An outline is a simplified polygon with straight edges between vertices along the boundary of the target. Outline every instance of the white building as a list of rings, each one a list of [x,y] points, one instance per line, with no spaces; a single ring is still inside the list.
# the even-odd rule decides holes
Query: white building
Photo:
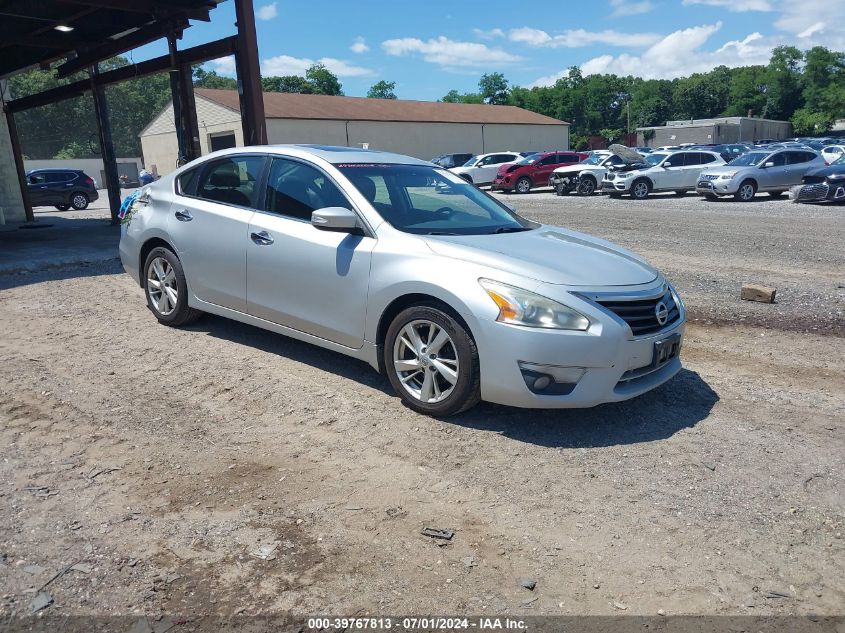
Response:
[[[569,124],[519,107],[346,97],[264,92],[264,101],[268,139],[271,144],[304,143],[363,147],[400,153],[427,160],[441,154],[463,152],[476,154],[502,150],[529,151],[569,149]],[[195,89],[195,97],[202,153],[243,144],[238,94],[232,90]],[[159,174],[166,174],[175,168],[178,149],[171,103],[140,134],[145,167],[150,170],[154,165]]]

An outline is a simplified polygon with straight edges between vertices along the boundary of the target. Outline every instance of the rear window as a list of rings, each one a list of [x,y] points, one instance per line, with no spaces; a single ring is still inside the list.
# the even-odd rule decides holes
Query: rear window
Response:
[[[177,193],[187,196],[194,196],[197,178],[199,172],[199,168],[194,168],[183,173],[177,177],[176,182]]]

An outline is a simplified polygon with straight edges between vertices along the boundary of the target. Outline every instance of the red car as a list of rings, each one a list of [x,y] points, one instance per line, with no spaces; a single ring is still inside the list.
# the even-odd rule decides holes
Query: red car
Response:
[[[528,156],[516,163],[500,167],[492,186],[492,190],[515,191],[525,194],[533,188],[549,186],[549,179],[552,172],[559,167],[576,164],[587,158],[588,154],[583,153],[558,151],[556,152],[542,152]]]

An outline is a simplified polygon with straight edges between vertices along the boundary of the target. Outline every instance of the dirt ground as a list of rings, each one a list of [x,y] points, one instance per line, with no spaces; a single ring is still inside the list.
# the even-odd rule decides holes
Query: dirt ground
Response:
[[[629,402],[573,411],[524,411],[489,404],[444,422],[417,415],[402,406],[385,379],[360,362],[215,316],[182,331],[159,326],[145,307],[141,291],[114,261],[0,276],[0,614],[25,613],[43,584],[66,569],[44,589],[54,601],[45,612],[82,615],[378,614],[842,614],[845,601],[845,463],[845,229],[844,208],[804,207],[766,199],[744,206],[665,197],[643,203],[533,195],[507,198],[527,216],[602,235],[643,254],[666,271],[688,303],[691,321],[683,351],[684,371],[660,389]],[[746,304],[737,299],[742,281],[771,283],[780,289],[777,305]],[[425,526],[455,530],[449,543],[420,535]],[[533,592],[520,585],[524,576],[537,582]]]

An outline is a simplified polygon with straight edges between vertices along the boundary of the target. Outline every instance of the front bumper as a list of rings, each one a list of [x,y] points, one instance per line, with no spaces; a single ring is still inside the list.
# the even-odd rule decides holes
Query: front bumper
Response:
[[[652,390],[672,378],[681,368],[680,356],[675,356],[658,366],[653,364],[657,342],[672,339],[680,349],[685,328],[683,316],[671,326],[655,334],[635,338],[628,327],[609,314],[605,315],[600,308],[584,311],[594,323],[587,332],[539,329],[508,325],[494,321],[478,320],[475,335],[479,351],[482,400],[524,408],[581,408],[630,399]],[[536,393],[529,389],[525,375],[525,368],[545,373],[571,373],[578,368],[584,369],[580,379],[569,389],[558,389],[553,393]]]
[[[491,190],[503,190],[505,191],[514,189],[515,183],[514,179],[510,177],[510,175],[505,176],[501,176],[497,175],[491,185]]]
[[[695,191],[699,194],[704,195],[712,195],[721,196],[732,195],[736,193],[739,187],[739,180],[735,179],[725,180],[726,179],[705,180],[701,179],[697,182]]]
[[[630,178],[626,179],[618,179],[610,180],[604,179],[601,183],[601,188],[603,192],[620,193],[627,192],[633,179]]]
[[[823,202],[827,201],[845,203],[845,182],[830,183],[826,181],[825,182],[800,185],[791,188],[789,192],[790,198],[798,202]]]

